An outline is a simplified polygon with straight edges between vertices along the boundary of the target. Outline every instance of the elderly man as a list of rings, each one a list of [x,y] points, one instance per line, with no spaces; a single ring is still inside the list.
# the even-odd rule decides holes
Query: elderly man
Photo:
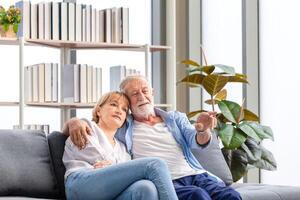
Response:
[[[232,188],[227,186],[216,176],[204,170],[192,153],[190,149],[195,148],[203,149],[209,145],[211,137],[211,131],[216,125],[217,121],[215,117],[215,112],[201,113],[196,122],[195,126],[191,125],[185,114],[176,111],[166,112],[154,107],[153,100],[153,90],[146,78],[142,76],[129,76],[122,81],[120,88],[129,98],[131,106],[131,113],[123,127],[118,130],[117,134],[117,138],[126,144],[127,149],[134,159],[151,156],[161,158],[166,161],[171,174],[177,195],[180,200],[197,200],[222,199],[226,200],[241,199],[240,195]],[[85,145],[87,132],[89,132],[89,128],[85,122],[77,119],[73,119],[66,123],[65,133],[69,132],[73,142],[82,147]]]

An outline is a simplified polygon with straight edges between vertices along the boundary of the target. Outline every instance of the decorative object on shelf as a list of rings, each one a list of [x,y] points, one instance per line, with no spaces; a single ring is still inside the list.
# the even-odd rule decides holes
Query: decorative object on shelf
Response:
[[[1,5],[0,8],[0,36],[3,37],[16,37],[16,33],[18,32],[18,27],[20,23],[21,19],[21,13],[20,9],[12,5],[6,11]]]
[[[276,170],[277,165],[272,153],[262,146],[261,142],[265,139],[269,139],[274,140],[273,134],[271,128],[260,124],[258,116],[243,106],[231,101],[226,100],[227,94],[227,90],[224,88],[227,83],[231,82],[248,83],[246,75],[242,74],[236,73],[233,67],[218,64],[212,65],[208,65],[205,55],[202,49],[201,49],[205,63],[205,67],[192,60],[185,60],[181,63],[191,67],[187,67],[188,75],[182,79],[179,83],[185,83],[192,87],[201,87],[212,97],[204,102],[212,106],[212,110],[215,111],[215,105],[218,105],[220,112],[217,113],[218,124],[215,130],[223,145],[222,151],[226,161],[231,171],[234,181],[237,181],[247,173],[248,169],[254,167],[269,170]],[[188,117],[190,118],[206,110],[199,110],[188,113]],[[217,67],[218,71],[214,71]]]

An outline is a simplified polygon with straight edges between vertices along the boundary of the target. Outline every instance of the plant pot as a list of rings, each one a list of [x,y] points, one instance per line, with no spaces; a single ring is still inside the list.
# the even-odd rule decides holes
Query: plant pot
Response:
[[[15,33],[13,29],[13,25],[9,25],[9,27],[7,31],[6,32],[1,24],[0,29],[0,35],[1,37],[16,38],[17,34]]]

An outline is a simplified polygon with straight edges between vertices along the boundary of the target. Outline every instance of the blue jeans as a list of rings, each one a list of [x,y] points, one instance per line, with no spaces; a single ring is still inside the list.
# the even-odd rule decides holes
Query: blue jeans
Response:
[[[179,200],[240,200],[242,199],[239,193],[232,188],[219,181],[214,177],[206,173],[196,175],[183,177],[178,179],[173,180],[176,192],[178,196]]]
[[[158,158],[141,158],[99,169],[80,170],[72,173],[67,178],[65,186],[67,199],[74,200],[94,200],[92,199],[103,200],[119,199],[126,200],[154,200],[158,199],[163,200],[176,200],[177,198],[175,190],[167,166],[164,161]]]

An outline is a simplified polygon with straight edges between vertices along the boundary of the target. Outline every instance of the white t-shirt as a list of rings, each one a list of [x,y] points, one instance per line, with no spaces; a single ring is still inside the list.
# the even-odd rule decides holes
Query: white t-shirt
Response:
[[[95,122],[87,121],[92,129],[91,135],[88,135],[88,143],[85,148],[81,150],[75,145],[73,143],[69,137],[66,141],[65,145],[65,149],[63,157],[63,161],[66,168],[65,180],[72,172],[85,168],[88,169],[93,169],[93,165],[96,161],[107,160],[111,160],[113,164],[115,164],[131,160],[130,156],[127,152],[125,145],[116,139],[115,147],[111,145],[103,131],[98,126]]]
[[[133,146],[132,150],[134,159],[138,158],[147,157],[158,157],[166,161],[171,174],[173,180],[179,178],[186,176],[198,174],[205,172],[205,170],[196,170],[190,167],[184,155],[181,147],[176,141],[164,122],[156,124],[152,126],[147,124],[136,121],[134,121],[133,130]]]

